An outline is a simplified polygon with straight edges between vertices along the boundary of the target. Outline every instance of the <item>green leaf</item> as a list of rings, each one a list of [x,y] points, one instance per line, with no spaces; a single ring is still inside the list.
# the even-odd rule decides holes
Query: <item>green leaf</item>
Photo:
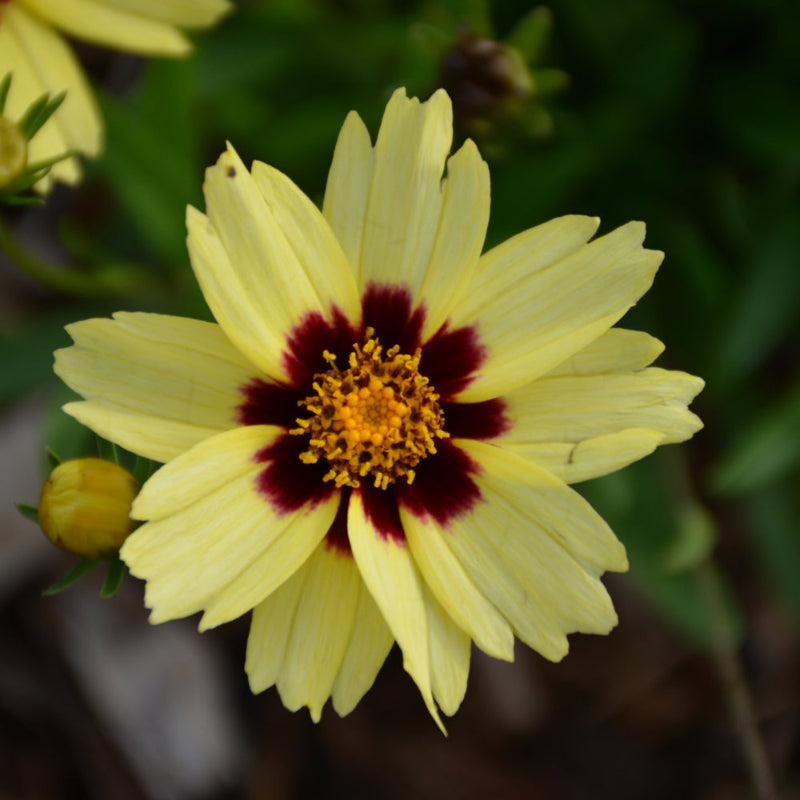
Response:
[[[800,516],[800,495],[797,491],[797,479],[793,476],[782,483],[765,489],[745,498],[745,518],[749,524],[749,541],[764,571],[765,577],[783,598],[797,625],[800,626],[800,541],[798,535],[798,520]]]
[[[494,29],[491,19],[490,3],[486,0],[444,0],[440,3],[455,17],[458,22],[466,25],[471,33],[490,38],[494,38]]]
[[[553,19],[551,9],[541,6],[533,9],[522,18],[512,30],[504,42],[517,49],[529,65],[537,63],[552,32]]]
[[[49,596],[62,592],[100,564],[102,560],[93,560],[81,558],[75,565],[69,573],[43,591],[42,595]]]
[[[102,459],[112,462],[119,465],[120,461],[120,455],[118,447],[115,443],[98,436],[97,437],[97,444],[98,456]]]
[[[665,571],[672,574],[690,571],[697,568],[710,557],[717,539],[716,527],[710,514],[700,504],[692,504],[687,506],[678,514],[675,538],[663,552],[663,563]]]
[[[12,73],[7,73],[0,82],[0,115],[2,115],[4,110],[12,78]]]
[[[45,442],[62,457],[66,460],[83,457],[92,451],[94,443],[94,435],[89,430],[63,411],[62,407],[65,403],[80,399],[80,396],[61,383],[53,383],[52,393],[48,400],[46,412],[42,426],[41,441]],[[43,461],[42,468],[48,472],[52,470],[52,465]]]
[[[37,386],[52,375],[53,351],[68,344],[70,340],[64,329],[64,325],[80,317],[84,309],[49,310],[15,326],[0,331],[0,404],[10,401]]]
[[[22,119],[18,124],[26,138],[30,141],[58,108],[62,103],[66,96],[66,92],[62,92],[51,100],[48,95],[44,95],[32,104],[26,112]]]
[[[626,547],[631,566],[631,575],[643,593],[671,624],[699,646],[709,650],[713,647],[714,635],[704,608],[703,588],[697,576],[705,563],[699,560],[704,548],[710,545],[702,528],[710,523],[691,518],[682,487],[688,482],[682,461],[675,453],[660,451],[647,459],[624,470],[580,486],[582,492],[608,522]],[[723,576],[721,590],[728,599],[726,603],[727,620],[736,637],[740,637],[744,627],[741,613],[729,583]],[[699,567],[676,572],[674,567],[687,567],[691,564]]]
[[[797,267],[797,254],[800,249],[800,234],[794,218],[773,222],[776,228],[771,235],[765,233],[763,242],[754,253],[748,256],[752,262],[744,278],[738,281],[738,297],[731,302],[732,310],[725,320],[717,320],[720,344],[714,363],[716,374],[710,376],[712,381],[728,388],[738,380],[746,380],[777,344],[794,330],[797,322],[797,310],[800,303],[800,271]]]
[[[137,457],[134,465],[132,474],[141,487],[154,472],[156,465],[152,460],[140,457]]]
[[[744,426],[740,435],[728,450],[712,476],[712,488],[720,494],[739,494],[760,489],[780,479],[796,468],[800,460],[800,381],[780,403],[767,409],[752,422]]]
[[[45,455],[51,469],[54,469],[62,463],[62,459],[54,452],[55,451],[48,446],[45,449]]]
[[[16,195],[6,196],[0,193],[0,201],[10,206],[24,207],[33,206],[39,206],[44,204],[44,200],[42,198],[35,196],[20,196]]]
[[[185,231],[185,210],[188,202],[202,207],[198,174],[189,153],[184,149],[174,146],[160,134],[160,121],[143,117],[138,110],[110,97],[101,97],[101,105],[107,125],[108,148],[96,167],[104,172],[124,210],[142,238],[167,263],[182,263],[186,260]]]
[[[15,505],[20,514],[30,520],[38,524],[38,508],[30,504],[22,502],[17,502]]]
[[[100,592],[101,598],[108,598],[113,596],[117,592],[126,573],[127,567],[117,554],[109,560],[109,565],[105,580]]]

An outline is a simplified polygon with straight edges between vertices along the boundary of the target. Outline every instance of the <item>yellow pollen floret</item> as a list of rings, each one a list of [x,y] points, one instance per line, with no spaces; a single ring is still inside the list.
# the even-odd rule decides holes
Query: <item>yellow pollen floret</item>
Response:
[[[333,354],[324,353],[331,368],[314,376],[313,386],[315,393],[298,404],[311,413],[310,417],[297,419],[299,428],[291,430],[292,435],[309,435],[309,447],[299,456],[304,463],[315,463],[324,458],[331,467],[323,478],[338,485],[357,488],[368,475],[376,488],[384,488],[402,476],[411,484],[415,475],[414,469],[420,460],[436,452],[435,439],[449,436],[443,429],[444,417],[438,402],[439,397],[425,377],[419,374],[420,350],[413,355],[401,354],[397,345],[384,352],[372,329],[366,329],[364,346],[354,345],[346,370],[337,369]]]

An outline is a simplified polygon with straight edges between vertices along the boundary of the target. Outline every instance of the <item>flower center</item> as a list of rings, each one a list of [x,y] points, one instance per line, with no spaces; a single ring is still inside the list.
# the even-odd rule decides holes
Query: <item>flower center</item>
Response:
[[[323,478],[340,486],[359,487],[362,479],[370,475],[375,487],[383,489],[403,475],[409,484],[414,481],[414,468],[420,460],[436,452],[435,439],[449,436],[443,429],[444,417],[438,402],[439,396],[419,372],[420,350],[412,356],[399,353],[399,347],[395,346],[384,352],[372,329],[367,328],[364,346],[355,345],[349,357],[349,368],[341,370],[335,365],[335,356],[325,350],[324,356],[331,368],[314,376],[313,387],[316,392],[298,403],[313,415],[308,418],[297,420],[299,428],[291,430],[292,435],[309,434],[309,448],[299,456],[304,463],[316,463],[323,457],[331,467]]]

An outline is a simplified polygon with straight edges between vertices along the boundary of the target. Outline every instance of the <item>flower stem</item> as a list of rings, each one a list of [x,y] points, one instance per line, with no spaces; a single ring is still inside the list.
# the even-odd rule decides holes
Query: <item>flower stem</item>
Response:
[[[135,276],[130,270],[117,269],[113,271],[82,273],[67,269],[46,262],[33,256],[17,243],[4,221],[0,217],[0,248],[16,266],[20,271],[41,285],[55,292],[90,300],[126,296],[140,293],[142,281]]]
[[[708,617],[712,640],[711,644],[715,663],[721,679],[724,693],[755,792],[758,800],[779,800],[773,774],[756,718],[751,696],[744,675],[738,653],[736,638],[726,608],[726,602],[718,569],[711,560],[707,560],[697,568],[695,574]]]

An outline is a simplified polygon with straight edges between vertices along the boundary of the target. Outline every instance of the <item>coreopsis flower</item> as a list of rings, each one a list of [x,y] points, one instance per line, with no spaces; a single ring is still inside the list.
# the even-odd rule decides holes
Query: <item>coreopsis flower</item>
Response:
[[[189,53],[191,45],[179,28],[204,28],[213,24],[231,8],[228,0],[125,0],[0,0],[0,74],[13,73],[14,86],[7,101],[10,117],[19,116],[36,97],[48,93],[55,95],[67,90],[67,98],[52,120],[31,145],[31,161],[46,161],[67,151],[78,151],[92,158],[102,150],[103,127],[101,118],[87,79],[63,34],[91,43],[146,56],[182,57]],[[76,184],[82,175],[77,158],[70,158],[55,165],[37,188],[44,192],[54,179],[69,184]]]
[[[368,689],[395,640],[432,716],[455,713],[465,693],[472,641],[491,656],[512,660],[515,636],[552,661],[565,656],[569,632],[608,633],[617,619],[600,574],[627,569],[625,549],[599,515],[568,484],[619,469],[665,443],[688,439],[702,424],[686,407],[703,382],[684,373],[649,367],[663,346],[645,333],[612,327],[649,287],[663,254],[643,248],[644,224],[633,222],[590,242],[599,220],[569,215],[535,227],[481,255],[490,206],[488,169],[470,140],[448,159],[452,135],[451,103],[442,90],[422,105],[399,89],[389,101],[375,146],[358,115],[348,115],[337,144],[321,211],[281,172],[257,161],[249,172],[231,146],[205,176],[206,213],[187,209],[190,261],[217,323],[144,313],[121,313],[68,326],[75,345],[56,353],[56,373],[86,399],[64,407],[76,419],[134,452],[166,464],[144,485],[131,514],[144,522],[120,551],[133,574],[145,579],[152,623],[202,612],[201,631],[253,611],[245,668],[254,693],[275,684],[288,709],[308,706],[315,721],[329,696],[338,714],[349,713]]]
[[[83,458],[64,462],[55,467],[42,488],[38,509],[38,521],[44,533],[53,544],[75,555],[89,559],[96,559],[117,553],[125,539],[138,524],[129,517],[132,504],[139,490],[139,485],[133,475],[116,463],[98,458]]]

